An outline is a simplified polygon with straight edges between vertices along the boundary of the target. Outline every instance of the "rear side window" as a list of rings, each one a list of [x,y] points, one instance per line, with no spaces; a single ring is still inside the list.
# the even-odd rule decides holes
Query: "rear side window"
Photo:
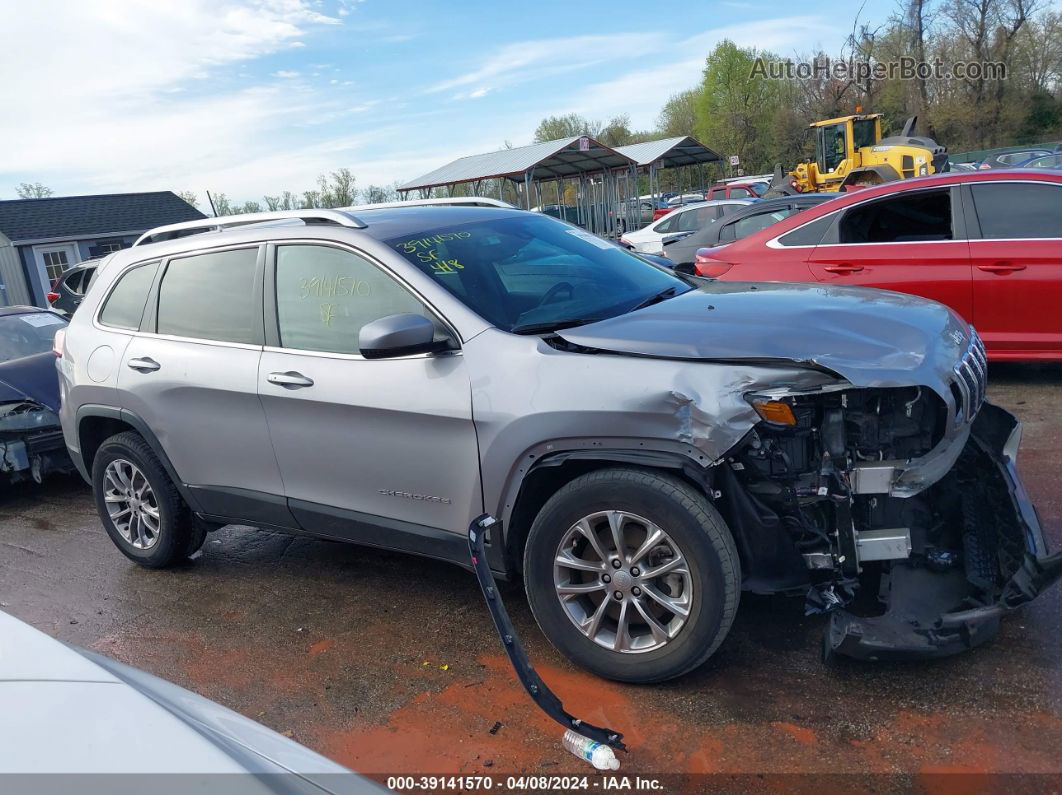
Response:
[[[912,192],[858,206],[845,212],[841,219],[839,233],[841,243],[885,243],[951,240],[953,236],[950,192],[946,190]]]
[[[101,323],[108,326],[130,330],[138,330],[149,290],[159,266],[158,261],[131,268],[121,275],[105,302],[99,318]]]
[[[981,237],[987,239],[1055,238],[1062,238],[1062,186],[1047,184],[1017,183],[1001,183],[994,184],[978,184],[971,187],[981,231]]]
[[[751,192],[745,188],[732,188],[729,197],[732,198],[747,198],[752,196]]]
[[[250,344],[256,343],[254,279],[259,250],[251,248],[209,253],[174,259],[169,262],[160,283],[157,332],[161,334],[209,340]]]
[[[77,271],[70,273],[63,277],[63,283],[70,292],[80,295],[82,293],[81,286],[84,275],[84,271],[78,270]]]
[[[676,231],[682,232],[698,230],[718,217],[716,207],[710,206],[686,211],[679,216],[678,226]]]
[[[830,214],[802,226],[778,238],[778,243],[783,246],[813,246],[821,243],[827,231],[835,219],[835,214]]]
[[[732,235],[731,240],[744,238],[769,226],[780,221],[796,212],[795,208],[788,207],[769,212],[760,213],[741,218],[728,225]]]

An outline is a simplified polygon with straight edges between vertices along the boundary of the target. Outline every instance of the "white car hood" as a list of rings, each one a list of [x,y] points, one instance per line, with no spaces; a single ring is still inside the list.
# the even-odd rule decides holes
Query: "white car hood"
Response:
[[[0,774],[192,774],[209,777],[216,774],[251,773],[283,781],[288,790],[378,792],[380,788],[320,755],[235,712],[173,684],[100,655],[73,649],[0,611],[0,699],[5,717],[0,722]],[[240,777],[240,791],[254,792],[253,779]],[[262,785],[261,792],[273,791],[272,786]]]

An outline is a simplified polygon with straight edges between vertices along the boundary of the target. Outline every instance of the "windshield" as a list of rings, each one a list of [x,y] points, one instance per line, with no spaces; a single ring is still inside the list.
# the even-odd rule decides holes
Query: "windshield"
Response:
[[[417,238],[403,237],[386,241],[395,250],[481,316],[499,328],[518,333],[532,333],[578,325],[622,314],[656,299],[661,300],[691,289],[687,282],[586,231],[547,217],[530,213],[443,227],[420,233]]]
[[[55,332],[67,325],[67,321],[50,312],[38,312],[0,317],[0,363],[44,352],[51,350]]]

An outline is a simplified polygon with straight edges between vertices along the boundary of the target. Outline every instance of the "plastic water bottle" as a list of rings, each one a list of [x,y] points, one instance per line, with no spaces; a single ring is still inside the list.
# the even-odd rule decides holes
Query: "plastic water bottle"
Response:
[[[562,743],[564,748],[576,756],[591,763],[597,770],[615,770],[619,768],[620,764],[611,747],[592,740],[568,728],[563,736]]]

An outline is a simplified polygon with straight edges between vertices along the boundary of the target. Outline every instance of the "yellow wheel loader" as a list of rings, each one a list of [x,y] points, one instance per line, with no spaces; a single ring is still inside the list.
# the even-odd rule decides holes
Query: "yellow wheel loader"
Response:
[[[815,140],[815,159],[800,163],[787,175],[777,168],[766,197],[808,192],[837,192],[852,186],[859,187],[942,172],[948,169],[947,149],[929,138],[913,136],[917,117],[908,118],[899,136],[881,137],[881,114],[858,114],[816,122],[809,125]]]

